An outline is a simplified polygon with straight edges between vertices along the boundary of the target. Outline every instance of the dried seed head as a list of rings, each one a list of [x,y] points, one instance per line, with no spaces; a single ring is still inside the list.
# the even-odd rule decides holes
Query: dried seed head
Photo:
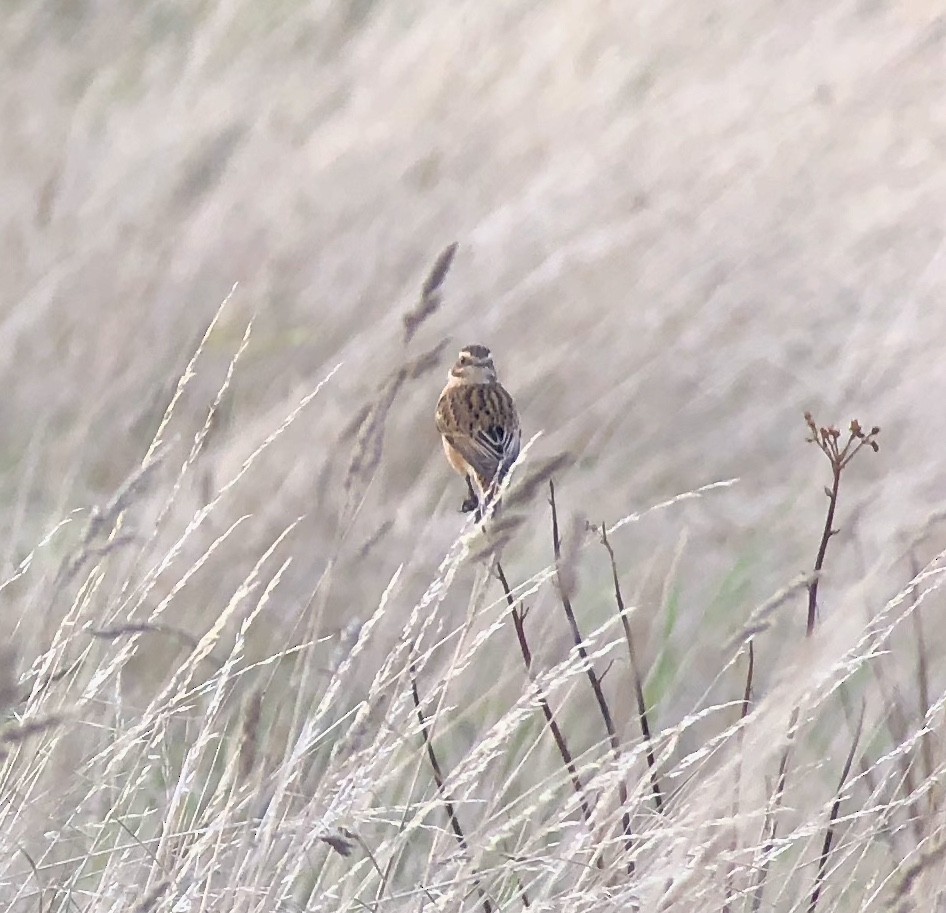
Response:
[[[439,308],[442,300],[440,293],[440,289],[454,258],[458,245],[455,241],[442,251],[436,260],[423,285],[420,300],[414,308],[402,316],[402,322],[404,326],[404,344],[408,343],[425,320]]]

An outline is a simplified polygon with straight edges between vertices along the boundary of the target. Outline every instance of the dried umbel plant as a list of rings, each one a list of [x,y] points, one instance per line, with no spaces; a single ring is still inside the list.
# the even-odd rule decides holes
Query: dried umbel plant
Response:
[[[832,473],[832,484],[824,489],[829,502],[823,531],[814,566],[815,576],[807,588],[809,593],[806,635],[810,636],[814,629],[817,612],[817,590],[829,540],[839,531],[833,527],[838,498],[841,475],[857,454],[866,447],[876,452],[880,449],[876,439],[881,429],[875,425],[866,433],[856,419],[851,421],[846,441],[842,444],[842,432],[834,426],[818,426],[810,412],[806,411],[804,417],[809,430],[808,442],[816,445],[828,459]]]

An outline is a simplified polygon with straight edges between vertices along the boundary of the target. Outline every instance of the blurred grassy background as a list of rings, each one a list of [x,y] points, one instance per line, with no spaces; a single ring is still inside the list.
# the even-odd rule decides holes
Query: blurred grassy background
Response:
[[[811,563],[824,470],[803,440],[802,409],[842,425],[855,416],[884,428],[882,452],[843,493],[844,512],[858,514],[859,567],[870,566],[937,505],[946,471],[937,446],[946,432],[944,359],[942,210],[946,207],[944,21],[928,3],[806,5],[788,14],[781,4],[466,3],[68,3],[8,4],[4,11],[0,149],[0,247],[5,265],[0,302],[1,444],[7,569],[66,511],[107,498],[140,461],[196,340],[235,281],[240,287],[208,347],[176,434],[189,435],[199,424],[250,315],[257,315],[250,347],[235,378],[225,432],[213,437],[208,470],[224,476],[331,366],[343,364],[331,387],[226,507],[255,517],[240,540],[253,555],[285,518],[304,513],[305,568],[294,568],[299,599],[321,571],[335,533],[337,476],[319,501],[314,491],[327,463],[346,463],[340,430],[405,356],[399,324],[435,254],[454,238],[461,243],[441,311],[422,328],[411,354],[450,336],[441,369],[467,341],[487,342],[520,406],[526,433],[544,432],[536,453],[569,450],[578,463],[562,484],[563,509],[610,520],[712,480],[739,477],[734,490],[641,525],[622,547],[630,564],[657,556],[661,576],[687,527],[679,584],[689,614],[717,590],[736,614]],[[438,548],[455,531],[456,483],[440,456],[431,417],[440,375],[409,384],[392,407],[380,470],[352,538],[369,539],[386,523],[381,545],[334,610],[374,596],[416,541]]]
[[[942,214],[946,209],[946,18],[935,4],[919,2],[774,3],[470,2],[74,2],[7,2],[0,13],[0,257],[0,489],[8,506],[0,518],[4,578],[60,518],[73,517],[25,577],[10,586],[3,628],[26,666],[46,648],[69,606],[51,595],[62,558],[78,546],[90,505],[107,503],[142,462],[179,378],[221,302],[238,282],[168,428],[165,460],[129,518],[132,546],[115,553],[114,589],[103,603],[115,608],[207,500],[336,364],[333,379],[225,498],[141,605],[150,611],[232,521],[248,516],[169,607],[166,618],[199,638],[272,539],[301,516],[278,554],[294,558],[253,637],[257,655],[366,619],[399,564],[405,605],[414,605],[459,529],[462,485],[445,465],[431,417],[444,374],[461,344],[489,344],[539,458],[567,450],[575,463],[558,478],[562,514],[609,522],[710,482],[737,477],[738,484],[644,517],[615,538],[629,599],[641,608],[653,697],[681,713],[695,704],[719,663],[719,644],[763,598],[812,565],[823,515],[827,464],[804,440],[803,409],[824,423],[882,425],[881,453],[857,461],[846,480],[821,603],[830,616],[845,585],[876,572],[846,611],[876,607],[910,576],[900,552],[940,503],[946,477],[940,442],[946,437],[946,266]],[[346,493],[355,419],[399,366],[449,338],[436,370],[404,383],[387,414],[381,459],[372,482]],[[253,331],[211,434],[154,541],[147,538],[252,317]],[[460,243],[440,309],[405,346],[400,325],[436,255],[452,240]],[[526,578],[551,557],[546,511],[540,496],[532,523],[508,546],[507,571]],[[577,575],[589,630],[611,611],[611,588],[602,554]],[[140,652],[124,685],[145,695],[165,677],[178,644]],[[805,624],[801,602],[781,624],[794,642]],[[558,659],[567,641],[550,629],[543,648]],[[772,641],[763,680],[783,646]],[[462,619],[465,602],[444,609]]]
[[[246,495],[273,517],[310,509],[315,476],[343,421],[402,357],[397,322],[435,254],[452,239],[461,243],[443,309],[415,342],[419,350],[446,335],[457,345],[478,339],[492,345],[504,379],[519,399],[527,432],[544,431],[542,449],[568,449],[580,458],[562,496],[594,518],[636,508],[719,477],[739,476],[739,488],[688,518],[702,585],[711,553],[723,550],[714,575],[744,551],[762,588],[807,558],[811,528],[821,510],[816,456],[801,446],[803,407],[825,422],[859,418],[885,427],[884,449],[853,499],[869,505],[868,557],[922,519],[944,485],[938,450],[946,416],[933,407],[944,391],[941,223],[946,194],[943,20],[922,4],[810,4],[788,16],[780,4],[649,4],[203,3],[100,4],[9,4],[4,13],[0,236],[4,264],[1,335],[3,489],[24,510],[7,513],[9,557],[20,554],[59,511],[107,496],[136,465],[202,328],[235,281],[241,285],[207,356],[222,370],[250,314],[258,314],[251,346],[236,379],[230,432],[213,453],[221,465],[337,361],[343,364],[328,403],[307,416],[287,466]],[[430,415],[438,377],[416,385],[395,405],[380,478],[370,495],[394,522],[391,538],[411,542],[422,525],[438,538],[455,523],[440,498],[455,485],[437,451]],[[192,405],[198,416],[218,379],[209,364]]]

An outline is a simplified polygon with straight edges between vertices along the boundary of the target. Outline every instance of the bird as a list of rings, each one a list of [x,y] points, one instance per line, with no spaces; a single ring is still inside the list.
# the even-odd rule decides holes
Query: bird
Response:
[[[467,481],[468,495],[461,505],[461,512],[476,512],[477,519],[482,518],[500,484],[519,454],[521,433],[518,413],[512,396],[499,382],[490,350],[485,345],[473,344],[461,349],[438,401],[435,418],[448,462]]]

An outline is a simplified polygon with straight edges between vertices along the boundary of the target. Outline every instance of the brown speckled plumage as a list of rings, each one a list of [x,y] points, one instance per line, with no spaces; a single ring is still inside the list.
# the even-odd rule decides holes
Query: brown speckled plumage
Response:
[[[470,496],[464,503],[463,510],[482,509],[518,455],[520,446],[519,418],[512,397],[498,381],[489,350],[485,346],[472,345],[462,349],[437,405],[436,424],[442,436],[444,449],[451,466],[467,480]]]

